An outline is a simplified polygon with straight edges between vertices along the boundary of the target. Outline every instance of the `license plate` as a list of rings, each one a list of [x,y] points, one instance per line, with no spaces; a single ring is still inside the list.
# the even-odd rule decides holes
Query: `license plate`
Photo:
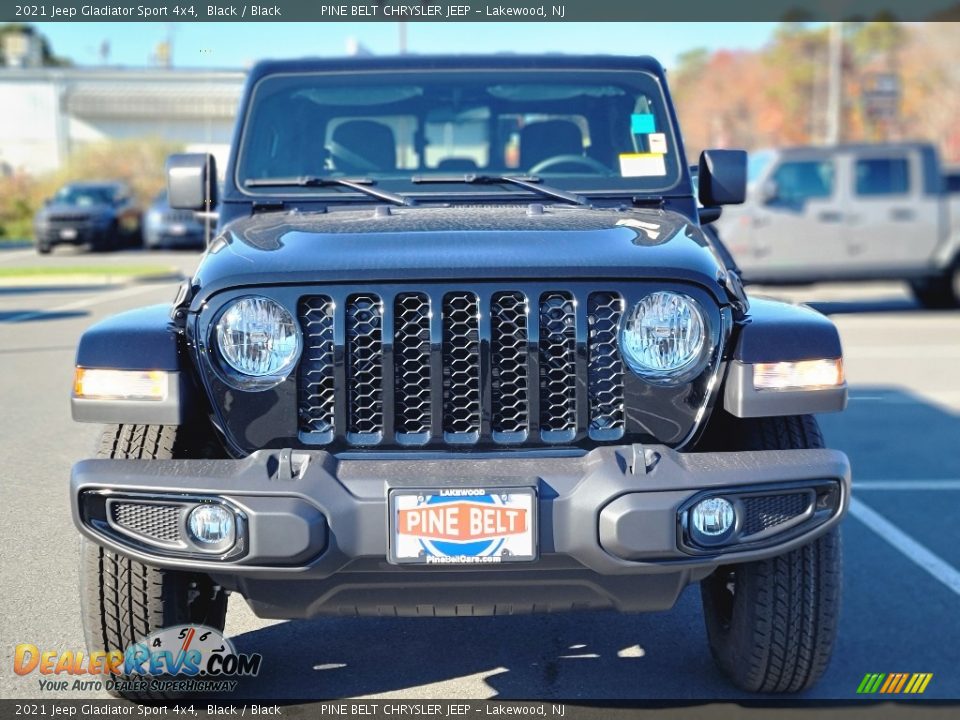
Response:
[[[182,224],[172,224],[169,229],[170,234],[175,235],[182,235],[186,234],[187,230],[186,225]]]
[[[60,230],[59,234],[61,239],[70,240],[77,238],[77,230],[72,228],[65,228]]]
[[[398,564],[438,565],[482,565],[535,560],[537,556],[536,494],[534,488],[446,488],[417,490],[392,490],[389,497],[390,513],[390,536],[389,561]]]

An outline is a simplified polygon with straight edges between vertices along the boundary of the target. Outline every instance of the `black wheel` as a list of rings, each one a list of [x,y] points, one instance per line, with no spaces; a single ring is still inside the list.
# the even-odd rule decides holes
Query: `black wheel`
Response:
[[[910,284],[912,293],[917,301],[924,307],[930,309],[947,309],[960,307],[960,263],[953,270],[941,277],[929,280],[915,281]]]
[[[38,254],[45,255],[50,253],[52,249],[52,245],[45,243],[38,243],[36,247]]]
[[[80,583],[82,624],[88,651],[122,651],[161,628],[185,624],[201,624],[223,631],[227,605],[227,594],[205,575],[165,570],[140,563],[83,539],[81,543]],[[182,456],[188,451],[181,437],[181,428],[176,426],[119,425],[108,427],[102,437],[97,457],[108,458],[160,459]],[[148,699],[159,696],[139,693],[113,692],[119,696],[135,699]]]
[[[712,655],[719,666],[738,688],[751,692],[798,692],[814,685],[825,670],[831,656],[837,631],[841,596],[841,543],[839,531],[834,529],[811,543],[789,553],[762,561],[722,567],[700,583],[707,633]],[[730,449],[747,450],[823,448],[822,437],[815,420],[809,416],[732,421],[728,439],[737,443]]]

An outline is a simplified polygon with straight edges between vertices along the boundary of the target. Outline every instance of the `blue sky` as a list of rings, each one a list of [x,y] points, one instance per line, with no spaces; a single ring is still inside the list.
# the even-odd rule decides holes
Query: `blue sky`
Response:
[[[264,57],[280,58],[310,55],[333,56],[345,54],[349,37],[353,38],[375,54],[394,54],[398,48],[398,23],[381,22],[351,23],[38,23],[37,28],[47,36],[55,52],[81,65],[100,65],[99,49],[104,41],[110,44],[109,64],[146,67],[157,44],[172,34],[175,66],[201,68],[238,68]],[[693,48],[756,49],[766,44],[777,23],[434,23],[414,22],[406,24],[408,50],[419,53],[485,53],[502,51],[637,54],[651,54],[667,66],[673,65],[678,54]]]

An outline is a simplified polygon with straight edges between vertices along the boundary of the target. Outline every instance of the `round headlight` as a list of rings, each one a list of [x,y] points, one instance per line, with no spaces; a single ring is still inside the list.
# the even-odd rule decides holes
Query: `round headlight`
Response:
[[[258,384],[262,388],[284,380],[296,363],[300,352],[300,334],[293,317],[283,306],[266,297],[246,297],[234,301],[221,315],[216,327],[217,342],[223,359],[230,368],[243,376],[259,380],[259,384],[240,381],[245,386]]]
[[[633,372],[653,383],[670,384],[685,381],[694,373],[699,371],[707,339],[706,322],[697,302],[686,295],[667,291],[650,293],[641,300],[625,315],[620,331],[620,349],[624,360]]]

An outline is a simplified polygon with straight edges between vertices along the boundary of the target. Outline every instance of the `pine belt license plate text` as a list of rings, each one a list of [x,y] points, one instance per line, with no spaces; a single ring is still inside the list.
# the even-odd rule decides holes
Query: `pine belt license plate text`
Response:
[[[523,488],[456,488],[409,490],[392,490],[389,497],[390,513],[390,538],[389,561],[399,564],[442,565],[482,565],[535,560],[537,555],[536,493],[533,487]]]

